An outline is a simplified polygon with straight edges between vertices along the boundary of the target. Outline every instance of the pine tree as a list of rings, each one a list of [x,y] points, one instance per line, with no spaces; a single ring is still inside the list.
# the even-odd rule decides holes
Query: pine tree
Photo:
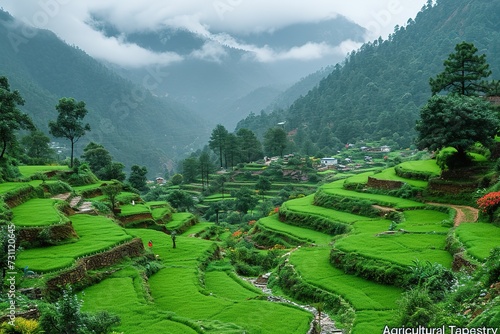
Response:
[[[455,46],[455,52],[449,55],[448,59],[444,61],[445,70],[436,77],[430,79],[430,84],[433,96],[434,95],[444,90],[461,95],[474,96],[487,91],[488,86],[482,79],[489,77],[492,73],[489,69],[489,65],[486,61],[486,55],[477,55],[478,50],[472,43],[463,42]]]

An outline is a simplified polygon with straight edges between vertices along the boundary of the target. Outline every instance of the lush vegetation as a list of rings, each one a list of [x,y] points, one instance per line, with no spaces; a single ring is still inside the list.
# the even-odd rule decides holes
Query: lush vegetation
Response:
[[[489,23],[497,20],[498,5],[484,0],[476,1],[471,5],[466,1],[441,0],[436,4],[428,2],[417,15],[415,19],[409,19],[405,25],[397,26],[387,41],[380,38],[365,44],[358,50],[351,53],[342,64],[338,64],[333,70],[319,85],[297,100],[288,109],[250,115],[239,123],[237,128],[246,128],[256,132],[263,128],[268,128],[286,120],[286,131],[297,130],[289,147],[291,151],[314,155],[331,155],[349,143],[372,140],[383,141],[382,145],[404,148],[410,147],[414,143],[415,123],[419,117],[420,108],[428,101],[431,91],[428,80],[443,71],[443,61],[453,52],[456,45],[465,41],[472,41],[477,49],[483,50],[489,63],[489,70],[496,76],[500,71],[500,62],[497,56],[499,32]],[[464,28],[458,32],[459,26]]]
[[[60,333],[158,332],[179,333],[306,333],[311,326],[319,333],[323,320],[314,316],[324,312],[348,334],[382,333],[384,326],[414,328],[421,326],[500,327],[500,252],[498,241],[500,218],[498,145],[492,141],[499,128],[498,116],[489,102],[474,95],[492,94],[498,82],[485,81],[491,73],[485,57],[477,55],[473,44],[460,42],[444,64],[446,69],[431,80],[427,95],[419,90],[428,65],[435,63],[431,53],[407,52],[391,68],[383,67],[394,48],[431,40],[419,27],[444,11],[456,9],[463,1],[428,2],[415,21],[395,30],[388,41],[378,40],[351,54],[327,79],[283,113],[288,121],[266,128],[261,142],[253,131],[241,128],[232,133],[217,124],[206,147],[181,161],[182,172],[147,182],[148,167],[133,164],[127,179],[123,168],[100,143],[90,142],[79,160],[71,155],[69,167],[23,166],[36,138],[47,148],[42,134],[33,132],[20,149],[15,148],[18,134],[5,128],[10,123],[13,129],[30,128],[28,118],[16,108],[23,102],[1,77],[0,98],[15,104],[2,104],[0,177],[0,261],[4,269],[2,291],[19,290],[16,306],[20,312],[35,308],[41,313],[37,320],[4,321],[0,333],[23,329]],[[86,104],[64,97],[57,108],[59,112],[80,110],[76,117],[49,123],[52,134],[69,139],[73,143],[91,128],[82,122]],[[417,108],[422,107],[417,128],[419,146],[440,152],[391,149],[385,145],[409,147]],[[474,60],[477,77],[465,76],[455,60],[464,55]],[[9,317],[12,296],[0,296],[0,314]],[[334,154],[337,163],[333,168],[321,164],[319,157]],[[408,70],[415,79],[405,86],[400,81]],[[245,277],[266,284],[269,290],[261,291]],[[490,2],[477,1],[481,10],[498,8]],[[461,18],[461,13],[447,18],[445,26]],[[471,5],[463,8],[473,18],[476,9]],[[441,52],[456,36],[438,45]],[[13,239],[21,246],[11,255]],[[410,58],[411,66],[398,66]],[[429,96],[446,91],[450,94]]]

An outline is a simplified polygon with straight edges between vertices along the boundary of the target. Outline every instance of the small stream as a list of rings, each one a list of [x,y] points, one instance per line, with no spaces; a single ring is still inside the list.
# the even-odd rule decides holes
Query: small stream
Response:
[[[281,297],[273,295],[271,290],[267,286],[268,277],[272,274],[270,273],[263,275],[256,279],[241,278],[249,282],[256,287],[260,289],[263,293],[267,295],[267,300],[272,302],[283,303],[289,304],[300,308],[305,310],[313,314],[314,318],[310,325],[310,328],[307,334],[320,334],[314,331],[314,322],[318,322],[318,312],[316,308],[310,305],[305,305],[299,304]],[[343,331],[336,328],[334,323],[327,313],[322,312],[320,321],[321,327],[321,334],[332,334],[337,333],[341,334]]]

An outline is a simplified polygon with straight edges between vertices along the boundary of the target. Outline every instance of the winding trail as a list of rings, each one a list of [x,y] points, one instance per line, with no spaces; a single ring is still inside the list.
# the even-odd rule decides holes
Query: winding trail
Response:
[[[472,223],[477,222],[479,215],[479,209],[468,206],[457,205],[437,203],[428,203],[426,204],[437,206],[443,206],[452,208],[456,211],[456,215],[454,221],[454,226],[456,227],[463,223]]]

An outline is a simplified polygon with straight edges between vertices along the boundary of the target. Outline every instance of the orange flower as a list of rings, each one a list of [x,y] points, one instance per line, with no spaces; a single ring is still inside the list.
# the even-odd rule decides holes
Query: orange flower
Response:
[[[235,231],[232,235],[232,237],[236,237],[235,238],[239,237],[243,234],[241,230],[239,230]]]
[[[480,210],[486,213],[487,212],[493,210],[500,205],[500,191],[496,192],[492,192],[485,195],[477,200],[477,204]]]

